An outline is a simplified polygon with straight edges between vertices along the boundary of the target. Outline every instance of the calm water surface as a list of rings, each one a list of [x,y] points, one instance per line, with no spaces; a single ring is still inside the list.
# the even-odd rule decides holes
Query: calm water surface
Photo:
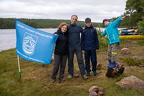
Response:
[[[6,50],[11,49],[16,47],[16,30],[14,29],[0,29],[0,52],[4,50]],[[40,30],[51,33],[56,32],[57,29],[38,29]],[[104,30],[104,28],[99,29],[102,30]]]
[[[16,47],[16,30],[14,29],[0,29],[0,52],[4,50],[6,50],[11,49]],[[51,33],[55,32],[57,29],[38,29],[40,30]]]

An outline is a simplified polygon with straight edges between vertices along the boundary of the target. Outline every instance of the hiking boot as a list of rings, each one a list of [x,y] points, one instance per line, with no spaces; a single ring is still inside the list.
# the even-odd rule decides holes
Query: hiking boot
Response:
[[[72,75],[68,75],[68,78],[71,79],[72,77]]]
[[[90,72],[86,72],[86,74],[89,78],[90,76]]]
[[[52,79],[51,83],[52,81],[52,83],[56,82],[56,79]]]
[[[111,62],[108,66],[108,68],[112,68],[116,67],[116,63],[114,61],[112,64]]]
[[[64,82],[65,80],[66,79],[62,78],[58,80],[61,82]]]
[[[93,71],[94,76],[97,76],[99,74],[95,71]]]
[[[81,76],[84,78],[82,79],[87,79],[89,78],[85,75]]]

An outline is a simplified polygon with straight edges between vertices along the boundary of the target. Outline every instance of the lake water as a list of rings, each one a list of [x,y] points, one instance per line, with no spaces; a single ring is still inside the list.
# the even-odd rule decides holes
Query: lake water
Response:
[[[0,52],[4,50],[6,50],[11,49],[16,47],[16,30],[14,29],[0,29]],[[38,29],[40,30],[51,33],[56,32],[57,29]]]
[[[14,29],[0,29],[0,52],[4,50],[6,50],[11,49],[16,47],[16,30]],[[57,29],[38,29],[40,30],[51,33],[56,32]],[[101,30],[105,29],[103,28],[99,29]],[[123,28],[118,28],[121,29]]]

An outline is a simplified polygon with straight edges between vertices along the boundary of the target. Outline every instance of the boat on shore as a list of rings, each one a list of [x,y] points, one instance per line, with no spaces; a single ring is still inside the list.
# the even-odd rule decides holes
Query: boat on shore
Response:
[[[144,35],[122,35],[121,34],[120,39],[144,39]]]
[[[124,29],[119,31],[120,35],[137,35],[141,32],[138,31],[138,29]]]

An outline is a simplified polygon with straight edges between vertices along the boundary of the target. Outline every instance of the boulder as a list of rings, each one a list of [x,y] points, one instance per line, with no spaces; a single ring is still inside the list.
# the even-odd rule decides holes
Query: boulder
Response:
[[[92,86],[89,90],[89,92],[95,91],[93,92],[98,92],[99,89],[98,86]]]
[[[104,88],[100,87],[98,89],[98,96],[103,96],[104,94]]]
[[[125,69],[123,65],[119,64],[117,64],[116,67],[112,68],[108,68],[106,74],[106,76],[110,78],[110,77],[115,78],[121,75],[121,73],[122,75]]]
[[[103,96],[104,94],[104,89],[101,87],[96,86],[92,86],[89,90],[89,96]]]
[[[122,47],[121,52],[125,54],[129,54],[130,52],[129,53],[129,48],[123,48]]]
[[[132,56],[133,59],[138,59],[136,60],[144,59],[144,56]]]
[[[131,77],[126,77],[118,82],[115,83],[122,87],[125,87],[127,89],[131,88],[136,89],[144,89],[144,81],[139,79],[138,78],[134,76],[129,76]]]

